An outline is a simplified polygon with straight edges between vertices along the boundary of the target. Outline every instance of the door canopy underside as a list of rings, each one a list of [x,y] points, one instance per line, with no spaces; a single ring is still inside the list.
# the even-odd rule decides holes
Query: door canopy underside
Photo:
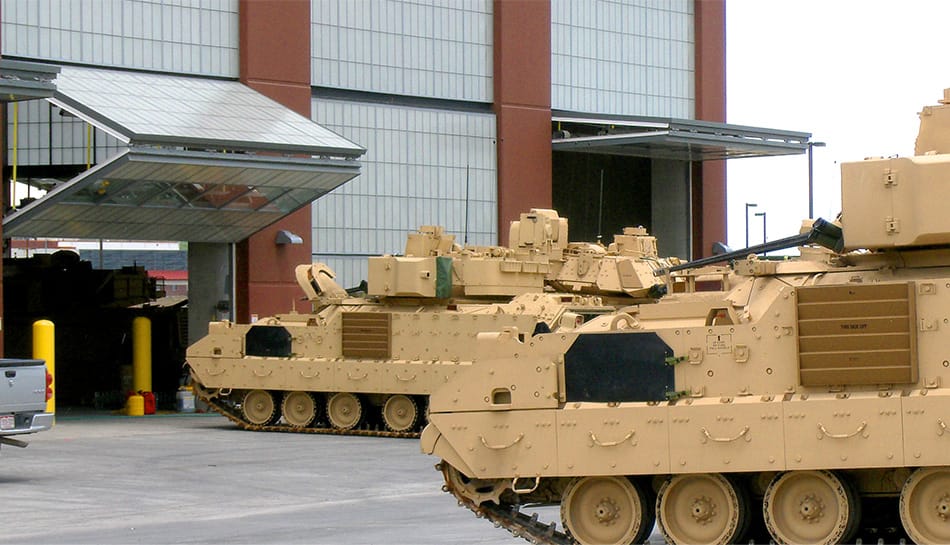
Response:
[[[50,102],[128,144],[128,148],[49,192],[46,196],[8,215],[3,221],[5,237],[62,237],[203,242],[238,242],[302,207],[358,175],[363,148],[262,95],[239,82],[64,66],[56,81],[56,91]]]

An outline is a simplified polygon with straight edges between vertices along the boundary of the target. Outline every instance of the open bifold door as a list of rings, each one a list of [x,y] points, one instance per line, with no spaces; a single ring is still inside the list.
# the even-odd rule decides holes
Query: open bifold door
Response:
[[[67,237],[136,240],[165,240],[220,243],[240,241],[359,175],[363,148],[235,81],[63,66],[56,82],[56,92],[48,101],[126,143],[129,147],[4,218],[3,231],[7,237]]]

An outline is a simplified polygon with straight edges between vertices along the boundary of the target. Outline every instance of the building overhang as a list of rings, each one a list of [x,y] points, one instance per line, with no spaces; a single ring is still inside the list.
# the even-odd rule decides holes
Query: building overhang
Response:
[[[6,237],[63,237],[204,242],[238,242],[304,206],[360,174],[358,158],[365,149],[235,81],[228,81],[83,68],[64,67],[50,102],[127,143],[128,148],[53,189],[43,197],[5,216],[3,224]]]
[[[57,75],[60,71],[60,67],[36,63],[6,59],[0,59],[0,102],[11,102],[52,97],[56,88],[55,81]]]
[[[688,161],[700,161],[801,154],[806,152],[811,134],[807,133],[684,119],[627,116],[611,117],[563,112],[555,112],[552,116],[553,134],[552,145],[553,151],[578,152]]]
[[[343,160],[228,154],[157,148],[129,148],[118,155],[52,190],[44,197],[8,215],[4,220],[4,235],[12,237],[66,237],[135,240],[163,240],[201,242],[238,242],[304,206],[357,175],[352,162]]]

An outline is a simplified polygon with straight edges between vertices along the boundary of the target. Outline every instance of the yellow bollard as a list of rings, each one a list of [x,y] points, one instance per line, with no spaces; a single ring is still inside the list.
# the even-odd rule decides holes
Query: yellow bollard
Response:
[[[136,317],[133,321],[132,329],[133,349],[133,367],[132,388],[135,393],[152,391],[151,333],[151,321],[145,317]]]
[[[127,398],[126,413],[129,416],[144,416],[144,397],[135,393]]]
[[[51,384],[53,395],[47,402],[46,412],[55,413],[55,397],[56,393],[55,376],[55,327],[52,321],[46,320],[39,320],[33,323],[33,358],[45,360],[47,370],[53,379]]]

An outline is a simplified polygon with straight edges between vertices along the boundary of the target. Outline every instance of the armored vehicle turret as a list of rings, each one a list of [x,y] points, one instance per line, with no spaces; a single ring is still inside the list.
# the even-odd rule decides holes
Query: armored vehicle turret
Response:
[[[245,429],[408,436],[417,434],[423,423],[429,393],[469,365],[478,333],[513,328],[527,334],[574,329],[588,319],[634,303],[649,302],[662,295],[666,282],[653,273],[679,261],[657,257],[655,239],[639,228],[628,229],[609,246],[567,242],[569,224],[552,210],[533,210],[511,224],[510,246],[461,247],[439,226],[425,226],[408,237],[404,255],[369,257],[366,293],[353,296],[336,283],[333,272],[323,264],[300,265],[295,274],[311,309],[261,319],[254,323],[212,322],[208,335],[188,348],[187,359],[197,396]]]
[[[950,151],[927,144],[933,121],[950,112],[946,104],[924,110],[918,148],[924,155],[843,163],[841,173],[843,211],[839,222],[808,221],[803,235],[789,239],[803,246],[799,258],[775,260],[755,256],[755,249],[736,254],[724,292],[673,293],[650,305],[632,305],[569,330],[533,335],[515,327],[480,335],[470,363],[431,395],[429,423],[422,435],[422,451],[440,458],[446,489],[473,512],[534,543],[618,545],[645,541],[656,523],[665,540],[677,544],[722,544],[769,540],[784,544],[836,544],[861,539],[894,543],[907,537],[918,543],[950,543],[950,219],[941,204],[950,200]],[[561,519],[543,523],[531,510],[537,506],[557,506]]]

